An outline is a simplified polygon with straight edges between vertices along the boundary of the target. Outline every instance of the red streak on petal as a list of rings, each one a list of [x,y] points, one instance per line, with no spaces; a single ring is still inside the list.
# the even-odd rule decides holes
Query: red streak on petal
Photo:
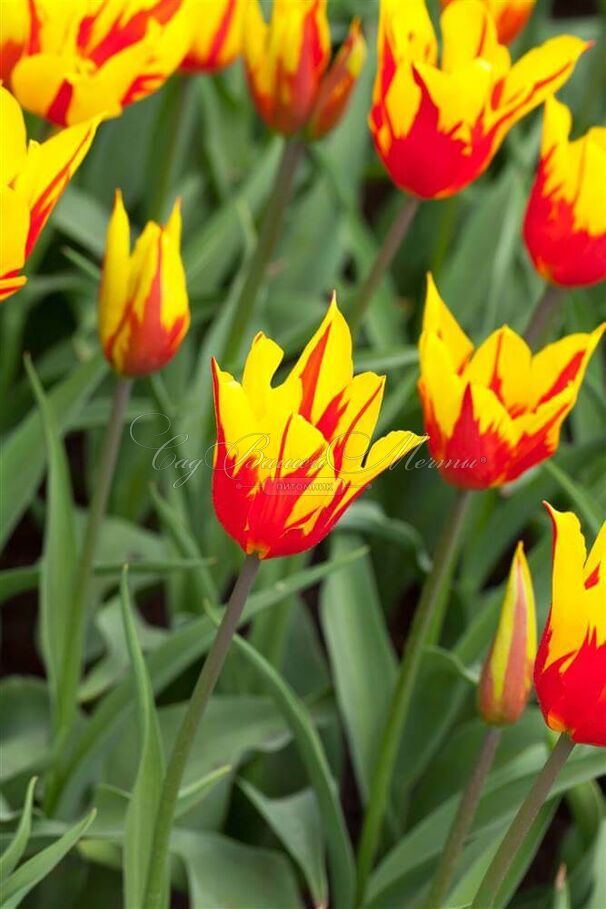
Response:
[[[73,85],[65,80],[61,84],[59,89],[47,111],[46,115],[47,119],[56,124],[63,126],[67,125],[67,114],[73,95]]]
[[[574,381],[584,361],[586,350],[580,350],[573,356],[559,375],[551,387],[542,397],[538,403],[537,407],[548,401],[567,388],[570,383]]]
[[[330,322],[329,324],[310,355],[300,375],[302,384],[303,394],[301,405],[299,411],[302,416],[311,423],[312,421],[312,410],[318,382],[328,340],[332,325]]]
[[[125,49],[139,42],[145,37],[149,24],[152,19],[163,25],[169,22],[182,5],[182,0],[159,0],[155,5],[146,9],[141,9],[130,18],[121,23],[119,16],[108,30],[106,34],[96,47],[87,49],[87,57],[100,67],[110,58]]]
[[[26,258],[31,254],[37,239],[55,205],[60,197],[70,179],[72,166],[81,152],[82,146],[89,140],[89,133],[86,133],[81,142],[65,165],[55,176],[37,199],[33,203],[30,213],[30,223],[25,252]]]
[[[585,581],[584,585],[586,589],[590,589],[595,586],[599,583],[600,573],[600,563],[598,563],[593,571],[589,577]]]

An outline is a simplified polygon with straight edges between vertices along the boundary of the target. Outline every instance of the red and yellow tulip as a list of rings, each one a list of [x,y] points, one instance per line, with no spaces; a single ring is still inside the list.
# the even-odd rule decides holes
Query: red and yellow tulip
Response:
[[[180,253],[181,219],[179,203],[176,203],[165,227],[149,221],[130,254],[130,228],[121,193],[117,191],[112,215],[109,223],[99,296],[98,319],[99,334],[105,357],[118,373],[129,376],[142,376],[162,368],[176,353],[189,327],[190,317],[185,275]]]
[[[498,39],[501,44],[508,44],[512,42],[527,24],[536,4],[536,0],[483,0],[496,25]],[[458,0],[441,0],[442,6],[445,7],[453,2],[458,2]]]
[[[13,0],[17,4],[27,8],[30,16],[27,44],[11,72],[11,88],[23,107],[58,125],[76,124],[97,115],[118,116],[124,107],[156,91],[180,64],[190,39],[187,0],[38,0]]]
[[[241,384],[212,361],[217,432],[213,477],[213,498],[216,514],[228,534],[234,538],[246,553],[265,558],[288,555],[306,550],[323,540],[347,508],[376,477],[424,440],[412,432],[395,431],[369,445],[380,413],[385,377],[369,372],[353,376],[351,333],[334,299],[324,320],[283,383],[271,384],[284,355],[279,346],[260,332],[255,338],[247,358]]]
[[[456,486],[473,489],[499,486],[515,479],[527,470],[548,458],[557,450],[562,423],[573,408],[590,358],[606,328],[606,322],[590,334],[577,333],[563,338],[533,355],[523,338],[505,326],[494,332],[476,349],[443,302],[430,275],[420,345],[420,377],[419,386],[430,450],[444,479]]]
[[[318,139],[334,127],[344,112],[364,62],[366,54],[366,46],[357,20],[353,22],[348,37],[331,65],[330,29],[327,14],[327,0],[274,0],[270,22],[266,23],[258,0],[250,0],[247,6],[244,27],[245,34],[244,57],[249,85],[259,114],[272,129],[288,136],[304,131],[309,139]]]
[[[590,285],[606,279],[606,127],[594,127],[576,141],[569,141],[572,119],[569,109],[554,98],[546,101],[540,163],[527,208],[524,224],[525,243],[536,269],[547,281],[566,286]]]
[[[570,77],[578,58],[589,45],[578,37],[562,36],[548,40],[512,65],[508,49],[498,42],[495,24],[486,6],[478,0],[458,0],[446,7],[441,16],[443,47],[439,64],[437,41],[424,0],[382,0],[378,42],[379,64],[370,116],[370,126],[378,153],[396,186],[422,198],[439,198],[454,195],[484,173],[511,127],[554,92]]]
[[[64,130],[41,144],[32,140],[28,144],[22,111],[17,101],[6,89],[0,86],[0,118],[2,125],[0,137],[0,223],[2,227],[0,241],[0,301],[19,290],[26,282],[26,277],[20,273],[55,205],[86,154],[94,137],[97,121],[86,123]]]
[[[181,65],[181,69],[190,72],[214,72],[230,65],[241,54],[243,34],[243,19],[246,0],[190,0],[190,34],[193,34],[193,40]]]
[[[532,579],[521,541],[517,547],[511,567],[497,632],[482,672],[478,692],[478,704],[481,715],[488,724],[500,726],[515,724],[526,707],[532,688],[533,670],[537,649],[536,610]]]
[[[546,721],[551,729],[569,734],[575,742],[606,747],[606,522],[602,526],[588,558],[578,518],[572,513],[560,513],[547,504],[552,519],[554,539],[553,549],[552,604],[537,656],[534,677],[539,703]]]

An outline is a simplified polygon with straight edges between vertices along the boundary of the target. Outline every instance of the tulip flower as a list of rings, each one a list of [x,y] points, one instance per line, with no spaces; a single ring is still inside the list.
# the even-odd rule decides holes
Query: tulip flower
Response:
[[[0,119],[2,123],[1,145],[0,222],[2,226],[0,241],[0,301],[19,290],[27,281],[20,273],[55,205],[86,154],[95,134],[97,122],[89,122],[65,130],[41,144],[32,140],[27,144],[24,118],[18,103],[6,89],[0,86]]]
[[[213,503],[220,522],[246,553],[265,558],[295,554],[314,546],[326,536],[346,509],[376,477],[424,440],[412,432],[396,431],[370,445],[381,407],[385,378],[369,372],[353,376],[351,333],[333,298],[327,315],[288,376],[281,384],[271,385],[284,354],[278,345],[261,333],[256,336],[248,354],[241,384],[212,361],[217,432],[213,477]]]
[[[12,70],[11,88],[24,108],[58,125],[69,125],[81,122],[97,115],[118,116],[124,107],[156,91],[180,64],[190,39],[187,0],[128,0],[113,0],[92,4],[86,0],[29,0],[30,23],[27,47]]]
[[[602,525],[588,558],[578,518],[572,513],[561,513],[546,504],[552,518],[554,539],[553,548],[552,604],[537,656],[534,677],[539,703],[548,726],[555,731],[566,732],[577,743],[606,746],[606,522]]]
[[[589,285],[606,279],[606,127],[594,127],[576,141],[569,141],[572,119],[569,109],[554,98],[546,101],[540,163],[527,208],[524,225],[524,239],[531,258],[538,272],[548,281],[558,285],[569,286]]]
[[[274,0],[270,23],[265,22],[258,0],[250,0],[247,6],[244,24],[244,57],[249,85],[259,114],[272,129],[289,137],[305,130],[308,139],[318,139],[332,129],[343,115],[365,59],[366,48],[358,19],[353,22],[347,39],[331,65],[330,31],[327,15],[327,0]]]
[[[243,33],[243,18],[246,0],[196,0],[190,8],[190,33],[193,39],[180,68],[189,72],[214,72],[230,65],[241,54]]]
[[[537,646],[535,599],[530,571],[524,552],[523,544],[519,542],[512,563],[497,632],[489,654],[483,668],[478,691],[479,710],[486,723],[498,726],[515,724],[526,707],[532,687],[533,670]]]
[[[456,486],[473,489],[498,486],[513,480],[527,470],[548,458],[557,450],[562,423],[574,406],[590,358],[606,327],[605,322],[591,334],[576,333],[549,345],[533,356],[525,340],[506,326],[494,332],[476,349],[441,299],[433,281],[429,275],[420,351],[420,377],[419,386],[430,450],[444,479]]]
[[[382,0],[378,42],[379,64],[370,116],[370,126],[378,153],[396,186],[420,198],[440,198],[454,195],[480,176],[488,167],[512,125],[556,91],[569,78],[579,57],[589,45],[577,37],[563,36],[550,39],[512,65],[508,49],[498,43],[495,24],[481,0],[458,0],[445,8],[441,17],[443,44],[440,66],[436,39],[424,0]]]
[[[536,0],[483,0],[496,25],[498,39],[501,44],[508,44],[513,41],[526,25],[536,4]],[[441,0],[442,6],[444,7],[457,0]]]
[[[180,254],[181,219],[179,203],[176,203],[165,227],[149,221],[130,255],[130,235],[129,220],[123,204],[121,193],[117,191],[112,215],[109,223],[99,296],[99,334],[105,357],[119,374],[132,377],[146,375],[165,366],[176,353],[189,327],[190,318],[185,276]]]

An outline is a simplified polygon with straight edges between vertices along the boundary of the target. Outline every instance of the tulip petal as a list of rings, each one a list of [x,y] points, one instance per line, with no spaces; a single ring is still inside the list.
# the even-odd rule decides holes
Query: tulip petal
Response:
[[[29,144],[25,163],[14,183],[15,189],[27,199],[31,213],[30,227],[25,255],[29,256],[39,235],[58,200],[89,149],[95,134],[98,121],[90,121],[85,123],[63,130],[40,145],[32,140]]]
[[[4,185],[10,184],[25,164],[26,156],[26,136],[25,125],[22,112],[17,101],[6,89],[0,86],[0,118],[2,125],[0,133],[0,171]]]

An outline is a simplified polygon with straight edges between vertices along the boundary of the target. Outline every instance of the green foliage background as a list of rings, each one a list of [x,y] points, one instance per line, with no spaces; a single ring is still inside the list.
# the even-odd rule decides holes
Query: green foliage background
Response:
[[[103,125],[87,159],[53,215],[29,268],[29,285],[0,310],[3,453],[2,541],[7,545],[0,589],[11,671],[1,679],[0,833],[7,877],[3,906],[104,908],[122,905],[121,852],[136,856],[145,828],[145,806],[158,794],[161,742],[170,743],[214,629],[202,603],[221,603],[242,557],[215,520],[210,501],[208,468],[170,467],[168,452],[153,464],[154,449],[177,435],[176,458],[201,459],[212,440],[209,355],[232,315],[231,300],[244,272],[279,157],[281,139],[269,136],[252,109],[239,64],[217,77],[174,78],[157,94]],[[351,836],[355,837],[408,623],[453,493],[433,471],[398,468],[378,480],[319,551],[264,564],[244,617],[248,643],[235,646],[201,727],[180,799],[173,841],[173,887],[189,894],[193,909],[286,909],[327,903],[327,851],[331,873],[350,874]],[[483,733],[474,705],[474,678],[493,633],[511,553],[519,537],[527,544],[542,626],[550,598],[550,534],[540,500],[578,511],[590,538],[606,513],[606,373],[603,353],[595,358],[555,459],[509,489],[476,495],[440,646],[426,653],[415,705],[402,744],[382,857],[371,879],[366,909],[415,909],[442,847],[457,798]],[[421,429],[416,354],[426,271],[432,270],[447,303],[476,341],[505,321],[522,332],[543,289],[524,251],[519,229],[539,147],[540,115],[533,115],[513,131],[487,176],[450,201],[425,203],[368,315],[355,367],[388,373],[387,393],[379,428]],[[72,742],[58,754],[51,749],[51,704],[69,616],[67,593],[110,405],[112,378],[98,350],[95,301],[107,219],[117,185],[136,224],[166,215],[176,193],[183,198],[183,246],[194,321],[181,351],[159,378],[137,382],[128,413],[138,443],[125,433],[110,506],[96,560],[96,608],[87,638],[87,668],[79,690],[80,716]],[[328,295],[335,287],[344,308],[370,265],[400,200],[373,153],[366,122],[375,63],[372,51],[350,110],[334,134],[308,151],[250,333],[262,328],[293,356],[323,316]],[[521,909],[606,908],[606,826],[599,777],[606,772],[605,752],[580,746],[569,762],[498,902]],[[467,906],[497,843],[548,751],[547,731],[535,704],[519,724],[506,731],[448,905]],[[555,20],[541,3],[516,52],[564,29],[598,41],[559,96],[573,107],[577,132],[604,119],[605,27],[599,16]],[[593,329],[606,315],[604,285],[568,293],[558,333]],[[341,41],[352,13],[362,14],[372,46],[378,6],[372,1],[331,2],[334,40]],[[34,638],[47,678],[41,678],[35,661],[14,659],[15,633]],[[50,774],[61,782],[62,795],[51,818],[45,813],[42,783],[29,781]],[[36,631],[14,618],[38,599]],[[35,395],[21,358],[29,350],[40,384]],[[120,568],[127,561],[131,602],[119,596]],[[553,884],[560,862],[569,870],[564,886]],[[532,864],[546,831],[547,845]]]

